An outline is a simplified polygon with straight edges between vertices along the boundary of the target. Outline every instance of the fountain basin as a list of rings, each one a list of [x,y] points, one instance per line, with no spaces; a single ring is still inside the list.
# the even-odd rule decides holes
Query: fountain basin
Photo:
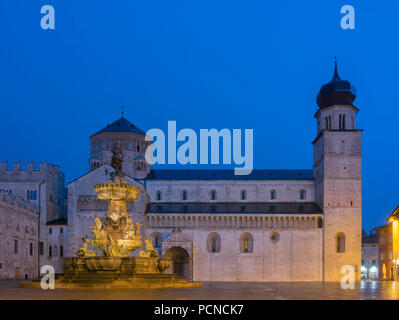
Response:
[[[120,257],[87,257],[86,259],[85,257],[85,262],[88,269],[92,271],[113,271],[118,270],[120,266],[122,261]]]
[[[99,199],[109,201],[118,201],[133,202],[137,200],[141,192],[140,188],[136,187],[137,186],[127,184],[125,181],[120,181],[120,183],[116,183],[110,182],[96,185],[94,189]]]
[[[130,239],[132,240],[126,239],[118,239],[117,241],[117,245],[120,252],[123,253],[129,253],[129,251],[132,251],[137,249],[141,247],[142,245],[142,241],[139,239]]]

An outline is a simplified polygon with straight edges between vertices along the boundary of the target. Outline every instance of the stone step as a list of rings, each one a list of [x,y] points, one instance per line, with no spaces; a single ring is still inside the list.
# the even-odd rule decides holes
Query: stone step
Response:
[[[65,279],[56,281],[57,282],[64,283],[62,282],[69,283],[116,283],[114,282],[123,283],[146,282],[147,283],[169,283],[173,282],[178,283],[185,283],[190,282],[187,280],[175,280],[171,279],[167,280],[158,280],[154,279],[154,280],[133,279],[128,279],[122,280],[118,279],[114,280],[109,280],[97,279],[99,280],[91,279]]]
[[[190,281],[186,279],[181,277],[170,277],[166,278],[150,277],[109,277],[93,277],[77,276],[75,277],[64,277],[56,279],[56,282],[63,283],[61,282],[70,283],[116,283],[114,282],[121,283],[132,283],[136,282],[157,283],[169,283],[173,282],[178,283],[186,283]]]

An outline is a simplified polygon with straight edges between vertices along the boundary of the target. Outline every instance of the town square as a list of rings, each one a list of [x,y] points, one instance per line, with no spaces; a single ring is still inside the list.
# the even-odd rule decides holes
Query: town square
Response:
[[[376,14],[371,4],[357,1],[343,5],[339,2],[299,4],[289,0],[291,5],[235,2],[179,3],[122,1],[113,12],[105,2],[88,3],[33,0],[14,4],[7,0],[0,7],[3,17],[0,23],[6,32],[2,45],[0,144],[0,300],[226,300],[399,300],[399,200],[396,183],[399,178],[397,138],[397,44],[387,40],[395,38],[399,3],[388,3],[383,25],[373,23]],[[240,303],[199,305],[197,315],[238,314]],[[156,304],[153,314],[190,317],[189,307]],[[18,22],[13,19],[10,9],[22,15]]]

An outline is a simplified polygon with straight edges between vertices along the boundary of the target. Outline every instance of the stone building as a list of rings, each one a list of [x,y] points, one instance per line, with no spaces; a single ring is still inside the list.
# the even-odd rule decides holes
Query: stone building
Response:
[[[380,256],[379,254],[380,276],[380,280],[390,280],[397,281],[399,278],[399,206],[397,206],[389,216],[387,219],[388,223],[389,224],[373,229],[376,230],[378,235],[379,248]]]
[[[362,279],[371,279],[373,280],[378,279],[378,258],[379,254],[378,249],[378,234],[372,230],[369,235],[363,231],[362,234],[362,260],[361,269]]]
[[[47,256],[48,264],[53,266],[56,273],[63,273],[62,264],[62,258],[66,256],[67,240],[67,218],[58,218],[60,219],[53,220],[46,223],[47,237],[47,250],[48,254]]]
[[[111,147],[115,141],[122,147],[125,156],[123,169],[127,182],[138,186],[142,192],[137,202],[127,207],[134,221],[142,221],[145,234],[154,238],[155,246],[163,256],[173,259],[172,271],[197,281],[338,281],[342,278],[341,267],[351,265],[360,280],[361,248],[361,131],[356,126],[357,108],[353,105],[355,90],[348,81],[340,80],[336,65],[334,75],[330,82],[322,86],[317,97],[318,109],[314,116],[317,124],[316,136],[313,142],[313,170],[254,170],[248,176],[236,176],[231,170],[154,170],[143,160],[147,144],[144,132],[122,117],[90,137],[91,149],[88,173],[68,183],[68,221],[67,254],[73,256],[82,244],[82,238],[89,233],[94,220],[94,214],[104,215],[107,205],[95,197],[94,186],[107,180],[113,169],[110,165]]]
[[[0,279],[36,279],[38,275],[38,224],[39,218],[38,207],[36,203],[11,194],[8,192],[0,191]]]
[[[39,267],[52,263],[49,254],[48,236],[46,223],[66,216],[66,193],[64,175],[60,170],[58,166],[44,162],[36,166],[34,162],[28,162],[23,169],[20,161],[13,163],[13,168],[9,168],[8,162],[0,162],[0,191],[6,192],[9,196],[27,200],[39,209],[39,220],[36,229],[40,238],[39,245],[35,247],[35,251],[39,251]]]
[[[387,220],[391,223],[392,227],[392,259],[394,270],[394,279],[396,282],[399,278],[399,207],[398,205],[390,215]]]
[[[376,230],[378,235],[379,255],[379,280],[395,280],[395,265],[393,261],[393,257],[392,234],[392,224],[390,223],[373,229]]]

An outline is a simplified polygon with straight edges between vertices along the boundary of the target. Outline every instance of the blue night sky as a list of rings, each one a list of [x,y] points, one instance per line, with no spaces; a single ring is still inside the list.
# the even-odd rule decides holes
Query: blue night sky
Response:
[[[360,110],[356,125],[363,130],[363,227],[369,229],[385,223],[385,219],[399,202],[396,184],[399,178],[397,159],[399,154],[397,129],[399,92],[397,88],[399,68],[397,33],[398,29],[399,1],[391,0],[380,1],[245,1],[225,0],[117,1],[1,0],[0,6],[1,49],[0,96],[1,109],[0,128],[0,160],[45,161],[58,164],[69,182],[88,170],[89,136],[120,117],[120,104],[126,105],[126,118],[145,131],[152,128],[167,129],[167,120],[177,120],[177,128],[231,128],[254,128],[254,167],[260,169],[312,169],[312,141],[316,135],[316,122],[313,116],[317,109],[315,99],[320,86],[331,79],[333,72],[333,57],[337,55],[341,77],[350,81],[357,89],[358,95],[355,104]],[[340,7],[346,4],[354,5],[356,15],[356,30],[343,30],[340,26]],[[41,5],[52,4],[55,9],[55,30],[40,29]]]

